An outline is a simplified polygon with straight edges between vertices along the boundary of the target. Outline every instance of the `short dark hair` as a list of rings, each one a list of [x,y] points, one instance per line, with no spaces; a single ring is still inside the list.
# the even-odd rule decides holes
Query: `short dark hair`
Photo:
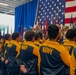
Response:
[[[58,26],[57,26],[53,24],[49,26],[48,29],[48,33],[49,39],[55,39],[57,36],[59,32],[59,30]]]
[[[4,37],[5,41],[6,40],[10,39],[8,38],[11,37],[11,34],[5,34]]]
[[[35,33],[35,40],[39,40],[37,39],[41,36],[37,33]]]
[[[66,38],[70,40],[74,38],[76,35],[76,28],[71,28],[73,29],[69,29],[66,34]]]
[[[32,41],[33,37],[35,37],[35,33],[32,31],[30,30],[26,32],[25,37],[26,41]]]
[[[18,32],[14,32],[12,35],[12,40],[16,40],[16,38],[18,38],[20,34]]]

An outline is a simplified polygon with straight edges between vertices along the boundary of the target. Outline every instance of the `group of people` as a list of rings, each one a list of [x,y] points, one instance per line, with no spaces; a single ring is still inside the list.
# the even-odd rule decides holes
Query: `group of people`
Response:
[[[59,41],[60,35],[60,31],[58,26],[53,24],[51,26],[50,24],[47,30],[47,39],[44,40],[43,36],[41,35],[43,34],[37,31],[37,33],[36,33],[31,30],[27,31],[24,36],[24,38],[21,42],[20,39],[20,34],[16,32],[15,31],[12,35],[8,34],[4,35],[4,37],[0,36],[0,63],[1,67],[2,75],[76,75],[76,28],[72,28],[67,31],[65,37],[66,35],[66,39],[61,43]]]

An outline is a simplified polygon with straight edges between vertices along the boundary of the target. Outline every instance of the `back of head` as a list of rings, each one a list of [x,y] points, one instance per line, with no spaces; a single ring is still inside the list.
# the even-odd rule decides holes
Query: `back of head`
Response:
[[[39,40],[37,39],[41,37],[40,36],[37,32],[35,35],[35,40]]]
[[[12,35],[12,40],[16,40],[19,36],[19,33],[18,32],[14,32]]]
[[[76,37],[76,28],[71,28],[73,29],[69,29],[66,34],[66,38],[70,40],[71,40]]]
[[[48,35],[49,39],[56,39],[57,36],[59,32],[59,28],[55,25],[53,24],[49,26],[48,29]]]
[[[33,41],[31,40],[35,37],[35,33],[32,31],[30,30],[26,32],[25,37],[26,41]]]
[[[5,34],[4,37],[5,40],[10,40],[8,39],[12,36],[9,34]]]

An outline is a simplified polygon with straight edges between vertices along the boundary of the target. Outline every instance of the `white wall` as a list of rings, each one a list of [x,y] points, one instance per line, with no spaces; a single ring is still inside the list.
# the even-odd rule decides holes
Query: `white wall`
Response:
[[[7,25],[9,26],[9,33],[14,32],[14,23],[15,25],[14,20],[14,16],[5,14],[1,14],[0,12],[0,25],[8,26]],[[7,29],[6,28],[5,33],[7,33]]]

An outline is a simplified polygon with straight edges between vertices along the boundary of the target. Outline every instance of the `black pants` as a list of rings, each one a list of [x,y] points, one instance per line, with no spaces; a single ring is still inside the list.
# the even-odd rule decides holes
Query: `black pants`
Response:
[[[2,75],[7,75],[7,64],[6,66],[5,62],[1,61],[1,67]]]
[[[39,75],[37,74],[25,74],[21,73],[20,75]]]
[[[20,70],[20,75],[40,75],[37,73],[28,74],[30,73],[24,73],[21,71]]]
[[[8,66],[7,70],[8,74],[9,75],[19,75],[19,67]]]

